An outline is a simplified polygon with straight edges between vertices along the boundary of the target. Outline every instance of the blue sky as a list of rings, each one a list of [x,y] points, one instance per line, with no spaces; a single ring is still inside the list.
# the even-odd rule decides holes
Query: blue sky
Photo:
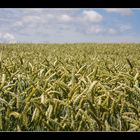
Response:
[[[39,43],[43,42],[50,43],[65,43],[86,42],[97,42],[101,43],[106,42],[132,42],[140,43],[140,8],[48,8],[50,9],[44,8],[0,8],[0,43],[13,43],[18,42],[31,43],[29,42],[35,43]]]

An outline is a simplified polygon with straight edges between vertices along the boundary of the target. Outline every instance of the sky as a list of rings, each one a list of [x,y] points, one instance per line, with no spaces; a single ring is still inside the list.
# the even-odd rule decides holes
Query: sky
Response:
[[[109,43],[122,43],[120,42],[129,43],[140,43],[140,8],[0,8],[0,43],[69,43],[86,42]]]

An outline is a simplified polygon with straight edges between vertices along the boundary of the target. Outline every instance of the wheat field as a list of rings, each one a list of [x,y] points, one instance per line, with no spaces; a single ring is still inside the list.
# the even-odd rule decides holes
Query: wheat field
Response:
[[[85,43],[81,43],[77,44],[1,44],[0,47],[0,131],[140,131],[140,44],[107,44]]]

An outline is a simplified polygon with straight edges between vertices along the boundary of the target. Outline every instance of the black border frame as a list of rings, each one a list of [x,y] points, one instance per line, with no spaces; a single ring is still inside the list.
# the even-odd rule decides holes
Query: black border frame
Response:
[[[1,1],[0,5],[2,9],[3,8],[35,8],[83,8],[81,7],[86,8],[139,8],[140,6],[140,2],[137,0],[105,0],[4,0],[6,1]]]
[[[38,0],[40,1],[34,0],[22,0],[24,1],[18,0],[10,0],[8,1],[2,1],[0,5],[2,9],[3,8],[139,8],[140,6],[140,5],[138,2],[138,0],[129,1],[121,0],[54,0]],[[56,137],[56,139],[73,139],[71,140],[78,139],[92,139],[97,140],[102,138],[105,140],[105,139],[109,140],[110,138],[111,140],[118,139],[116,140],[125,139],[138,139],[134,137],[137,136],[139,140],[140,134],[139,132],[0,132],[0,138],[1,140],[6,138],[15,139],[23,139],[25,140],[29,138],[30,139],[38,139],[42,140],[47,139],[51,140]]]

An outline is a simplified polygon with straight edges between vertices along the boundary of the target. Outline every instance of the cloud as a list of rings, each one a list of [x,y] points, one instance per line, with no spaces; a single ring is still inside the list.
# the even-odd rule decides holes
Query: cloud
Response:
[[[15,27],[23,27],[23,25],[24,27],[23,22],[19,21],[16,21],[15,24],[14,22],[12,26]]]
[[[102,27],[98,25],[92,25],[91,27],[85,28],[85,32],[88,34],[100,34],[105,32],[105,29]]]
[[[98,24],[95,25],[87,26],[82,29],[84,35],[85,33],[91,35],[91,34],[94,35],[106,35],[104,34],[109,35],[118,35],[123,34],[132,29],[133,28],[129,25],[122,25],[118,27],[106,27],[102,25],[96,25]],[[82,31],[80,30],[79,30],[80,32]]]
[[[116,29],[112,28],[110,28],[106,31],[110,34],[117,34],[118,33]]]
[[[133,10],[140,10],[140,8],[130,8]]]
[[[59,19],[59,20],[64,22],[68,22],[72,20],[72,16],[71,18],[69,15],[63,14],[65,15],[61,15]]]
[[[50,11],[79,11],[81,9],[77,8],[42,8],[45,12],[45,10]]]
[[[84,10],[86,11],[83,11],[84,18],[82,19],[86,19],[84,20],[92,22],[94,23],[98,23],[101,22],[103,18],[102,15],[101,15],[95,11],[91,10],[90,11]]]
[[[39,27],[37,28],[41,27],[44,31],[44,29],[51,26],[58,25],[58,23],[64,23],[64,24],[69,22],[73,20],[73,17],[67,14],[61,13],[57,14],[59,13],[56,14],[50,13],[45,14],[47,13],[43,13],[38,15],[33,15],[31,14],[23,16],[20,20],[16,21],[13,25],[14,27],[18,26],[16,27],[27,28],[32,28]]]
[[[30,28],[35,28],[40,26],[44,26],[42,25],[48,22],[47,21],[46,19],[41,17],[42,16],[32,15],[27,15],[29,16],[24,16],[19,20],[17,20],[14,24],[13,22],[13,26],[16,30],[16,27],[19,31],[24,29],[28,28],[32,29]]]
[[[5,33],[0,33],[0,42],[3,43],[16,43],[16,39],[15,39],[14,35],[11,34],[7,32]]]
[[[133,28],[129,25],[123,25],[121,26],[120,27],[120,32],[124,32],[129,30]]]
[[[103,34],[107,31],[106,30],[103,26],[99,25],[95,24],[97,25],[93,24],[95,25],[88,26],[84,26],[81,30],[79,28],[79,32],[82,32],[85,36],[85,34],[88,35],[98,35]]]
[[[15,8],[14,7],[15,11],[25,14],[30,14],[33,13],[31,14],[38,13],[42,13],[45,8]],[[9,9],[10,9],[10,8],[9,7]],[[12,9],[12,8],[11,7],[11,9]]]
[[[21,22],[24,26],[26,23],[26,26],[31,27],[36,27],[36,25],[37,25],[44,22],[44,19],[40,17],[42,16],[38,16],[30,15],[28,16],[24,16],[21,21]]]
[[[25,9],[29,11],[38,12],[42,12],[44,8],[27,8],[23,9],[25,12]]]
[[[131,8],[106,8],[105,10],[109,13],[117,13],[123,16],[130,16],[134,13],[133,12]]]

